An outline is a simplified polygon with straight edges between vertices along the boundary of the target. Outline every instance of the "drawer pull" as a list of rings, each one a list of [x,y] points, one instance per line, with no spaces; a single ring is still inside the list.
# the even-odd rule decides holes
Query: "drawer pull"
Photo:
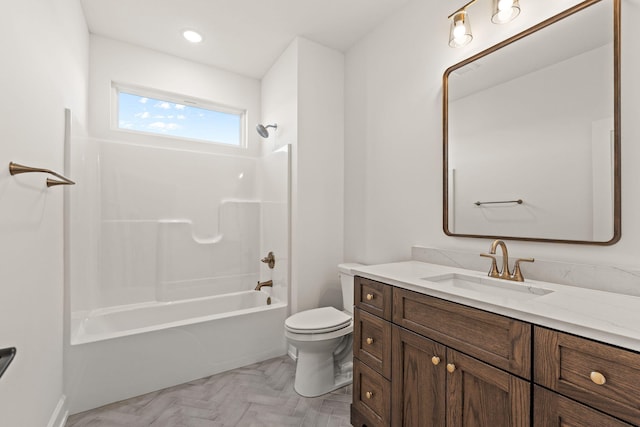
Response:
[[[369,346],[370,345],[374,343],[374,339],[370,337],[369,336],[366,340],[366,342]]]
[[[448,365],[447,363],[447,370],[449,373],[453,373],[456,369],[456,367],[453,363],[449,363]]]
[[[431,359],[432,363],[437,366],[440,362],[440,358],[436,356],[433,356]]]
[[[370,301],[374,299],[374,294],[369,293],[367,295],[366,293],[366,298],[369,302]]]
[[[594,371],[590,373],[590,378],[592,382],[598,385],[602,385],[606,383],[606,379],[604,375],[602,373],[595,371]]]
[[[373,392],[369,391],[368,390],[365,394],[365,397],[368,399],[372,399],[373,395],[374,395]]]

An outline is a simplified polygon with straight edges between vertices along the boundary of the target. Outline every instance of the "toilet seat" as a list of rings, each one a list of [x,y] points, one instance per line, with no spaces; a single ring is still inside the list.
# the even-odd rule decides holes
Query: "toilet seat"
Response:
[[[285,329],[290,332],[300,334],[322,334],[340,330],[347,327],[352,324],[352,317],[332,307],[324,307],[303,311],[295,314],[286,319],[285,324]]]

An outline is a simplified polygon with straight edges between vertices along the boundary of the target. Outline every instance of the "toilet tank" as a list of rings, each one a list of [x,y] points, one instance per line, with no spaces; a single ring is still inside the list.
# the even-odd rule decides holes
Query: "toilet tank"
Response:
[[[343,300],[343,309],[351,313],[353,312],[354,298],[354,274],[352,271],[353,268],[358,267],[362,267],[364,264],[352,263],[345,263],[343,264],[339,264],[338,267],[341,283],[342,292]]]

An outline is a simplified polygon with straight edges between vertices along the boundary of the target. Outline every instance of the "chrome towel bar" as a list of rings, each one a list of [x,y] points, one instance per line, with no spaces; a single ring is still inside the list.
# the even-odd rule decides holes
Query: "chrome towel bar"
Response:
[[[36,168],[23,165],[12,162],[9,162],[9,168],[10,174],[13,175],[24,173],[46,173],[54,176],[59,179],[47,178],[46,183],[47,187],[50,187],[60,185],[74,185],[75,182],[51,170],[42,168]]]

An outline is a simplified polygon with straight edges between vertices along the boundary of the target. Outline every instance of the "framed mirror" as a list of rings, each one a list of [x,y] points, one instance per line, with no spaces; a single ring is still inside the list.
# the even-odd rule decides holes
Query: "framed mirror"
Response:
[[[447,235],[454,236],[604,245],[612,245],[620,239],[620,0],[588,0],[447,69],[443,77],[443,227]]]

